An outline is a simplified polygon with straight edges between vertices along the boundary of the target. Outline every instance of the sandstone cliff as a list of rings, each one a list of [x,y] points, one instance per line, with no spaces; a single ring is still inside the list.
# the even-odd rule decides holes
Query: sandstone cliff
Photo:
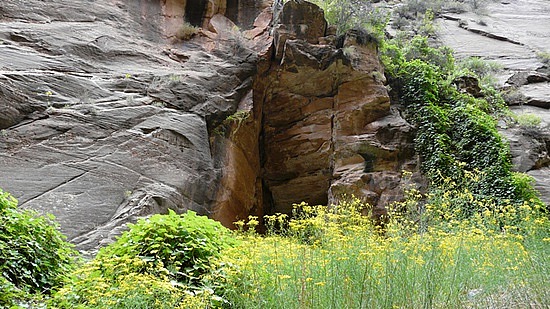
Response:
[[[415,167],[410,126],[390,106],[376,45],[366,33],[354,32],[337,41],[329,32],[321,10],[313,4],[290,1],[283,8],[276,21],[272,21],[271,4],[260,1],[182,1],[95,1],[92,6],[86,1],[31,1],[22,7],[18,1],[3,1],[0,5],[0,129],[0,186],[17,197],[22,207],[55,214],[68,238],[84,250],[91,249],[112,238],[124,223],[152,213],[191,209],[210,215],[227,225],[248,215],[290,211],[293,202],[330,203],[346,192],[363,197],[377,206],[400,196],[400,170]],[[185,22],[203,28],[189,41],[181,42],[175,38]]]
[[[273,18],[271,1],[250,0],[172,1],[95,0],[49,1],[30,0],[23,7],[19,1],[4,0],[0,7],[0,187],[15,194],[22,207],[53,213],[60,221],[63,232],[82,250],[91,250],[112,239],[126,223],[140,217],[173,209],[180,212],[190,209],[209,215],[230,227],[234,221],[252,215],[291,211],[292,203],[304,201],[314,204],[334,203],[344,194],[353,194],[372,204],[376,214],[384,213],[384,204],[400,198],[405,181],[401,178],[401,170],[416,171],[418,161],[414,152],[413,129],[390,102],[375,40],[363,31],[351,31],[339,38],[326,23],[321,9],[307,2],[288,1]],[[526,145],[530,152],[526,157],[521,147],[514,149],[516,167],[538,177],[540,191],[547,190],[548,145],[547,128],[537,133],[523,131],[510,137],[513,145]],[[190,40],[178,41],[178,33],[191,25],[202,28]],[[528,81],[543,68],[537,66],[509,81]],[[415,172],[415,182],[422,183],[422,177]],[[537,138],[525,139],[526,133]]]

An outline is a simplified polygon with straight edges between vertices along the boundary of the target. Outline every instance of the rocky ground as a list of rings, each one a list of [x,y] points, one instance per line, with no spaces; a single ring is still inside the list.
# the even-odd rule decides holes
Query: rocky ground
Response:
[[[500,64],[502,69],[498,74],[498,84],[508,95],[510,110],[519,115],[526,114],[539,116],[541,121],[537,127],[528,127],[501,122],[501,132],[509,140],[512,150],[513,160],[516,170],[527,173],[536,179],[536,186],[546,204],[550,202],[550,58],[545,64],[543,54],[550,55],[550,2],[542,0],[519,0],[517,1],[498,1],[488,2],[486,6],[479,10],[460,14],[444,13],[438,21],[438,30],[442,43],[452,48],[458,58],[477,57]]]

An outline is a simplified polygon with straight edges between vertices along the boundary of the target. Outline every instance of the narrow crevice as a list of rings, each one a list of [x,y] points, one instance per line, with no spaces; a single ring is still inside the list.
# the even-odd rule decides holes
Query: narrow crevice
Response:
[[[198,27],[202,26],[203,19],[207,4],[207,0],[195,0],[187,2],[185,9],[185,20],[192,25]]]
[[[62,187],[71,182],[87,174],[89,172],[87,171],[86,171],[82,173],[74,176],[66,180],[62,183],[55,186],[25,201],[21,203],[20,203],[18,207],[23,208],[26,204],[35,200],[57,189]]]
[[[332,187],[332,183],[334,179],[335,163],[335,154],[336,132],[336,103],[333,98],[332,107],[331,123],[330,132],[331,139],[330,142],[330,149],[329,166],[329,170],[330,174],[328,190],[327,195],[327,205],[334,201],[333,200],[334,197],[332,196],[330,188]]]

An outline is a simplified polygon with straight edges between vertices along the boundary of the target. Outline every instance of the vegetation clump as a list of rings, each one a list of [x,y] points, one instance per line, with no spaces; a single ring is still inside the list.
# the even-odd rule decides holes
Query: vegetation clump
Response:
[[[485,65],[475,58],[461,69],[457,69],[450,51],[444,47],[431,47],[425,37],[417,36],[408,44],[397,41],[386,41],[382,47],[382,57],[393,93],[393,97],[404,109],[405,117],[418,128],[414,144],[422,162],[421,169],[429,179],[432,187],[438,187],[448,178],[457,184],[466,186],[475,195],[494,199],[498,205],[510,200],[519,205],[525,201],[536,197],[536,192],[529,188],[530,179],[512,172],[511,156],[509,148],[496,129],[496,119],[506,111],[506,105],[496,90],[489,85],[481,84],[482,97],[478,98],[458,90],[451,80],[458,74],[469,74],[479,78],[479,74],[486,74],[495,69],[490,65]],[[465,173],[476,173],[481,178],[475,183],[465,181]],[[473,213],[479,210],[474,204],[464,208]]]
[[[179,28],[177,31],[175,35],[176,39],[180,40],[181,41],[185,41],[189,40],[199,33],[199,28],[194,26],[187,22],[184,22]]]
[[[220,288],[220,283],[207,280],[213,270],[210,264],[211,259],[218,256],[223,249],[232,246],[234,242],[228,230],[219,223],[190,211],[181,216],[170,210],[167,215],[154,215],[147,219],[141,219],[112,244],[100,250],[96,257],[84,265],[74,273],[72,278],[55,296],[52,302],[59,308],[73,308],[79,306],[85,308],[189,308],[204,306],[204,302],[208,302],[209,306],[215,303],[223,303],[221,299],[213,296],[215,291]]]
[[[7,307],[31,301],[34,295],[45,294],[50,294],[52,290],[60,286],[66,274],[71,270],[75,253],[63,234],[59,231],[52,215],[42,216],[33,211],[17,209],[17,200],[8,193],[0,190],[0,307]]]
[[[312,206],[302,203],[295,206],[295,215],[290,220],[284,213],[264,217],[268,229],[266,237],[253,232],[259,218],[239,223],[242,228],[240,245],[226,250],[219,261],[229,283],[222,296],[235,308],[281,308],[281,303],[286,308],[496,308],[512,305],[516,307],[539,306],[550,303],[550,295],[545,287],[550,283],[548,251],[550,224],[537,203],[526,202],[518,210],[513,204],[496,210],[489,200],[481,200],[465,189],[455,186],[451,191],[445,190],[425,196],[413,189],[408,191],[406,200],[391,206],[387,224],[383,231],[366,215],[371,207],[354,198],[349,198],[334,206]],[[471,200],[486,210],[473,217],[457,212],[461,207],[453,207],[455,201]],[[501,225],[506,227],[506,233],[502,233]],[[472,173],[470,181],[477,182]]]

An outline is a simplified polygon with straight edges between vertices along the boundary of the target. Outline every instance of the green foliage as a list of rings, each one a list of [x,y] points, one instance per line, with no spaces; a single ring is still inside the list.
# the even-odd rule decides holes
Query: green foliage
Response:
[[[449,49],[431,47],[425,37],[415,37],[410,43],[396,42],[385,42],[382,46],[382,59],[389,75],[390,85],[404,108],[405,116],[417,129],[415,147],[422,160],[422,170],[428,177],[433,188],[437,187],[449,178],[455,183],[462,183],[475,194],[494,198],[498,201],[511,200],[520,203],[533,197],[527,190],[517,188],[519,183],[515,181],[511,169],[510,153],[508,145],[503,141],[496,128],[496,121],[492,115],[501,111],[505,105],[499,94],[492,87],[481,88],[485,98],[474,98],[467,94],[459,93],[449,81],[454,76],[465,73],[487,75],[497,69],[495,65],[473,58],[460,64],[461,70],[455,69],[453,58]],[[478,172],[481,178],[476,183],[464,181],[465,172]],[[473,214],[473,209],[468,209],[469,214]]]
[[[175,35],[176,38],[181,41],[185,41],[189,40],[193,37],[199,32],[199,28],[192,25],[187,22],[184,22],[180,28],[177,31]]]
[[[231,238],[227,229],[219,223],[204,216],[198,216],[194,211],[189,211],[182,215],[178,215],[171,209],[167,215],[154,215],[147,219],[141,219],[135,224],[129,224],[130,230],[124,233],[116,242],[101,250],[97,255],[97,259],[104,260],[116,257],[139,257],[144,260],[154,263],[159,263],[168,270],[171,278],[180,282],[194,283],[209,270],[209,259],[219,253],[221,249],[231,245]]]
[[[388,73],[392,76],[399,76],[401,70],[407,70],[407,67],[412,68],[420,64],[420,61],[412,65],[409,63],[415,60],[421,60],[422,62],[431,66],[427,71],[432,71],[431,73],[430,80],[435,81],[441,80],[445,74],[452,72],[455,68],[454,59],[452,55],[452,50],[447,47],[439,47],[435,48],[430,46],[427,36],[416,36],[410,40],[405,40],[401,41],[397,40],[383,43],[381,58]],[[416,72],[426,71],[423,69]]]
[[[72,275],[71,281],[58,291],[50,301],[50,306],[56,308],[167,308],[176,308],[185,295],[177,286],[171,283],[166,271],[160,264],[148,263],[137,257],[114,257],[108,258],[97,258],[87,263],[75,271]]]
[[[55,295],[51,302],[51,306],[63,308],[207,308],[220,306],[224,301],[216,295],[222,288],[223,276],[212,267],[211,259],[218,256],[222,250],[235,244],[234,240],[227,229],[219,223],[190,211],[181,216],[170,210],[167,215],[154,215],[147,219],[141,219],[135,224],[129,224],[130,229],[118,238],[116,242],[102,249],[94,259],[85,264],[73,273],[70,281]]]
[[[498,63],[491,61],[486,61],[479,57],[469,57],[465,59],[458,62],[458,67],[462,69],[466,69],[475,73],[477,76],[482,77],[495,74],[497,72],[502,69],[502,65]]]
[[[512,181],[514,185],[516,192],[515,192],[517,196],[522,196],[526,201],[535,202],[540,205],[542,205],[542,201],[541,203],[538,192],[534,189],[534,185],[535,181],[534,178],[524,173],[514,172],[512,175]]]
[[[546,65],[550,65],[550,53],[548,52],[538,52],[537,55],[539,59],[542,63]]]
[[[413,0],[407,0],[395,9],[395,13],[400,16],[410,19],[418,18],[429,11],[439,14],[443,12],[450,12],[461,13],[468,10],[479,11],[484,8],[489,0]]]
[[[323,10],[328,23],[337,27],[338,34],[342,34],[350,29],[357,28],[365,28],[370,32],[381,38],[383,35],[383,30],[388,22],[389,16],[388,12],[383,9],[375,7],[373,4],[374,1],[368,0],[313,0],[312,2],[320,6]]]
[[[535,114],[527,113],[524,113],[520,114],[515,114],[514,113],[513,118],[520,126],[527,127],[536,127],[540,125],[542,121],[541,117]]]
[[[71,268],[75,253],[70,244],[65,241],[65,236],[60,233],[54,220],[53,216],[41,216],[31,210],[21,210],[16,208],[17,202],[15,198],[0,189],[0,274],[0,305],[12,305],[17,300],[22,301],[33,296],[29,294],[48,293],[60,285],[65,275]]]

